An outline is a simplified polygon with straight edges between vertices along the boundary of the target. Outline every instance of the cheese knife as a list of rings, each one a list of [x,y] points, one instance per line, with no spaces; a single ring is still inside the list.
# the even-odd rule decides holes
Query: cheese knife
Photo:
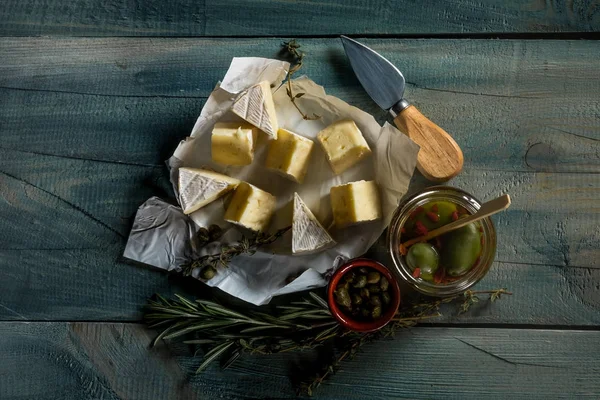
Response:
[[[358,79],[371,98],[382,108],[391,114],[398,129],[404,133],[420,146],[417,162],[418,169],[429,180],[439,182],[447,181],[457,175],[462,170],[463,162],[463,154],[459,146],[449,134],[422,114],[418,109],[403,98],[405,86],[405,79],[401,72],[388,60],[370,48],[354,40],[342,35],[341,39],[347,56]]]

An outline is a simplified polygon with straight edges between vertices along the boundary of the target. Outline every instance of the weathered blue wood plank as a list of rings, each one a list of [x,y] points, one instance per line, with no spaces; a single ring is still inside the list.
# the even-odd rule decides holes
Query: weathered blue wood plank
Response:
[[[46,301],[54,319],[138,319],[140,306],[153,291],[166,289],[166,276],[117,263],[136,207],[151,194],[168,195],[170,189],[161,164],[180,140],[189,133],[205,97],[217,79],[223,75],[232,55],[274,55],[280,40],[102,39],[0,39],[0,55],[4,62],[0,67],[0,132],[1,226],[0,289],[7,294],[0,312],[2,319],[48,318],[47,310],[34,301],[39,287],[31,284],[31,276],[45,278],[51,269],[52,279],[41,279],[51,293],[69,292],[73,297],[47,297]],[[597,143],[600,138],[597,67],[599,44],[592,42],[373,40],[367,42],[395,61],[417,84],[408,87],[408,96],[430,116],[456,136],[466,152],[465,172],[452,182],[485,200],[507,191],[515,200],[511,210],[496,217],[499,234],[498,264],[481,284],[486,288],[507,286],[519,293],[497,311],[482,311],[485,322],[597,325],[600,318],[597,281],[598,265],[598,207],[600,162]],[[383,118],[356,82],[336,41],[330,40],[307,40],[307,73],[333,93]],[[113,282],[109,286],[90,286],[84,271],[93,271]],[[139,279],[149,283],[131,293],[130,283]],[[82,252],[61,257],[60,249]],[[98,248],[107,250],[100,259],[96,259]],[[416,178],[414,188],[423,183]],[[41,260],[49,259],[51,268]]]
[[[189,132],[205,98],[225,72],[232,56],[276,56],[280,39],[210,40],[200,39],[11,39],[0,39],[0,88],[0,128],[4,132],[1,147],[78,157],[159,165],[179,140]],[[435,121],[453,134],[465,152],[466,165],[488,170],[559,172],[600,172],[598,152],[600,103],[597,94],[600,90],[600,42],[588,41],[379,40],[365,42],[392,60],[404,72],[408,82],[407,97]],[[386,116],[368,97],[355,78],[337,40],[306,40],[302,41],[308,54],[304,71],[332,93],[372,113],[382,122]]]
[[[386,2],[375,2],[364,0],[315,0],[309,1],[261,0],[248,2],[236,0],[210,0],[196,1],[190,0],[130,2],[89,0],[76,2],[61,0],[5,0],[0,5],[0,34],[24,36],[34,35],[131,36],[267,36],[357,34],[417,34],[462,33],[546,32],[597,31],[600,24],[599,12],[596,3],[590,0],[558,1],[500,1],[474,2],[465,0],[420,2],[413,0],[398,0]]]
[[[110,399],[191,399],[224,398],[233,400],[267,398],[295,398],[293,380],[314,372],[311,368],[317,365],[315,352],[266,356],[244,355],[228,370],[222,371],[214,364],[201,376],[189,377],[200,361],[190,358],[192,349],[184,347],[148,349],[153,333],[136,324],[84,323],[0,323],[0,398],[8,400],[27,398],[43,399],[60,398],[65,400]],[[528,398],[535,399],[560,398],[599,398],[600,390],[597,371],[600,367],[598,357],[600,333],[595,331],[506,329],[417,328],[401,332],[394,339],[367,344],[354,360],[342,363],[340,371],[318,389],[314,399],[382,399],[399,398],[422,399],[482,399]]]

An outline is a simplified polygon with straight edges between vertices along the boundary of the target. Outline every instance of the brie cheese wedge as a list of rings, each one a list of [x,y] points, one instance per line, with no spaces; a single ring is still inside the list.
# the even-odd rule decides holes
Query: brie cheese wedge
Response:
[[[232,111],[241,118],[255,126],[267,134],[270,139],[277,139],[278,125],[270,84],[268,81],[263,81],[251,87],[241,94],[235,101],[232,107]]]
[[[294,195],[293,215],[292,230],[292,250],[293,254],[307,253],[316,252],[334,246],[336,243],[310,210],[296,192]]]
[[[241,181],[225,175],[206,170],[183,167],[179,169],[179,179],[178,183],[179,189],[179,201],[184,213],[189,214],[197,210],[220,197],[237,186]]]

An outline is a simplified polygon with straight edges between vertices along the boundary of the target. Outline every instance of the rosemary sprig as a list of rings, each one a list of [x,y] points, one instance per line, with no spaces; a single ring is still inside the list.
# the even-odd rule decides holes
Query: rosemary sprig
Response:
[[[302,92],[294,94],[293,92],[291,80],[293,75],[302,67],[305,54],[298,49],[301,47],[294,38],[288,42],[283,42],[282,46],[284,51],[292,60],[286,81],[287,85],[286,92],[291,101],[294,106],[302,116],[304,120],[316,120],[322,117],[314,113],[310,116],[303,112],[296,102],[297,99],[305,95],[306,94]]]
[[[390,323],[378,331],[366,333],[358,333],[346,330],[331,315],[326,301],[314,292],[310,292],[308,298],[282,306],[277,306],[272,314],[255,311],[238,311],[211,300],[199,300],[191,301],[179,295],[174,299],[166,299],[158,295],[153,299],[149,300],[144,317],[149,327],[161,327],[161,331],[153,342],[153,346],[162,339],[167,340],[184,338],[183,343],[200,346],[206,349],[203,360],[196,372],[200,373],[216,359],[224,359],[223,368],[229,367],[242,353],[269,354],[296,351],[315,348],[333,339],[344,339],[345,343],[339,355],[328,363],[310,380],[300,385],[300,390],[310,395],[327,379],[335,373],[343,361],[356,355],[363,345],[379,338],[393,337],[398,330],[415,326],[419,322],[441,316],[440,307],[448,303],[458,303],[460,314],[468,311],[471,306],[479,301],[478,295],[489,294],[489,301],[493,302],[505,295],[513,295],[505,288],[486,291],[469,290],[453,297],[406,304],[399,309]]]
[[[216,273],[216,269],[220,267],[227,267],[231,260],[235,257],[244,254],[253,255],[260,248],[274,242],[288,231],[292,227],[287,227],[271,233],[260,232],[249,238],[244,235],[239,242],[222,246],[220,252],[214,254],[210,254],[198,257],[182,267],[182,273],[187,276],[190,276],[196,268],[201,268],[200,277],[205,280],[211,279]]]

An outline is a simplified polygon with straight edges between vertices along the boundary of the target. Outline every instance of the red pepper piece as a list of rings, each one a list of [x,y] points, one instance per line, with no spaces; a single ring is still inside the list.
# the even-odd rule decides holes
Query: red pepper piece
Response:
[[[452,216],[451,216],[453,221],[457,221],[459,218],[458,211],[454,211],[452,214]]]
[[[406,230],[404,226],[401,228],[401,233],[404,234],[406,233]]]
[[[421,221],[417,221],[415,224],[415,226],[414,231],[416,235],[421,236],[425,235],[428,233],[428,229],[425,226]]]
[[[439,250],[443,249],[442,248],[442,241],[440,237],[439,236],[435,238],[436,245],[434,246]]]
[[[420,213],[425,209],[421,206],[419,206],[410,214],[409,219],[415,219],[418,215]]]
[[[426,214],[430,221],[431,220],[433,222],[438,222],[440,218],[439,215],[433,212],[427,212],[427,214]]]
[[[421,274],[421,272],[420,268],[415,268],[413,272],[412,276],[416,279],[420,278]]]
[[[407,254],[407,248],[403,245],[405,244],[400,244],[399,251],[401,255],[406,256]]]
[[[435,204],[431,207],[431,211],[437,213],[438,211],[438,206],[439,205]]]

